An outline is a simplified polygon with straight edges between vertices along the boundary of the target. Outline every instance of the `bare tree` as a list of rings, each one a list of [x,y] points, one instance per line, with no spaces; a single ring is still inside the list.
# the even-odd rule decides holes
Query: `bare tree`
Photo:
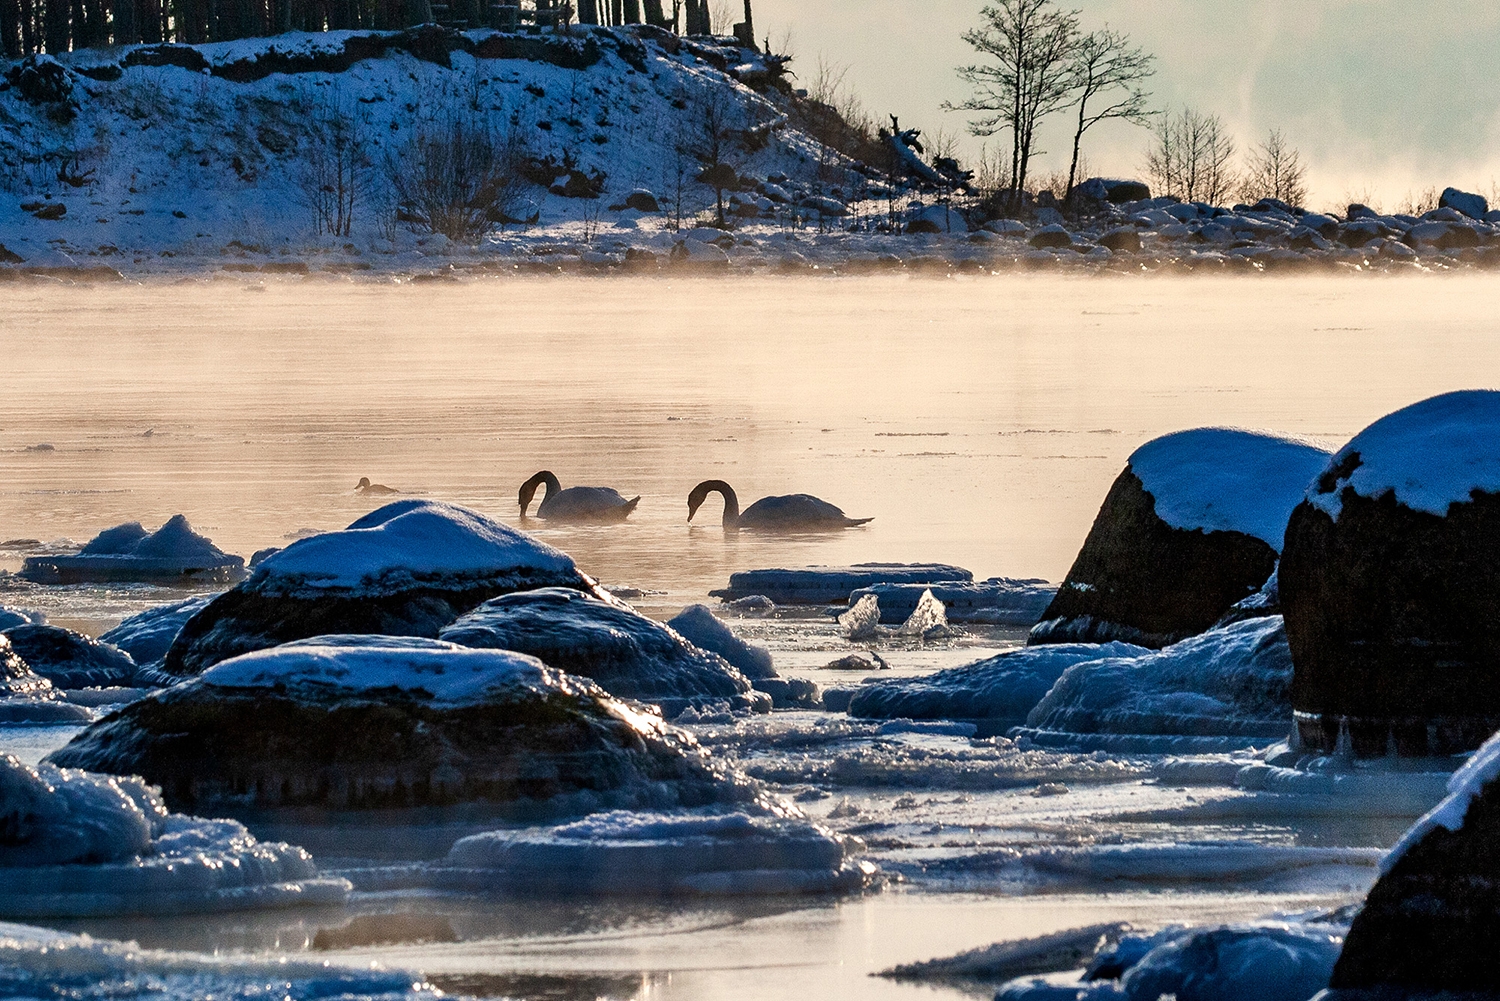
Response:
[[[1277,199],[1295,207],[1300,207],[1306,199],[1306,166],[1302,161],[1298,150],[1287,143],[1280,129],[1272,129],[1266,141],[1251,151],[1247,172],[1242,182],[1241,195],[1247,202],[1256,202],[1265,198]]]
[[[509,211],[526,183],[522,171],[527,150],[516,129],[499,136],[480,117],[457,117],[420,126],[405,148],[388,159],[387,173],[395,195],[400,219],[415,229],[439,233],[456,242],[474,242],[495,224],[510,219]]]
[[[307,128],[306,148],[302,161],[301,195],[312,214],[315,233],[343,237],[350,236],[356,205],[365,194],[371,165],[361,123],[336,91],[312,105]]]
[[[1073,57],[1074,83],[1077,90],[1078,119],[1073,141],[1072,156],[1064,197],[1069,199],[1077,181],[1081,144],[1086,131],[1103,121],[1121,120],[1143,125],[1149,123],[1148,94],[1140,85],[1154,73],[1153,58],[1139,48],[1132,48],[1127,35],[1107,28],[1079,37]]]
[[[1179,114],[1164,113],[1154,127],[1152,145],[1148,151],[1146,169],[1160,193],[1185,200],[1221,204],[1236,186],[1236,178],[1231,167],[1236,148],[1222,118],[1185,107]]]
[[[1053,0],[1001,0],[982,9],[983,26],[964,33],[964,40],[992,63],[959,67],[959,76],[975,87],[975,93],[960,105],[947,105],[948,109],[982,112],[969,125],[973,135],[984,137],[1008,130],[1012,137],[1009,205],[1013,209],[1018,205],[1031,159],[1036,154],[1035,135],[1039,122],[1068,105],[1075,86],[1072,60],[1078,44],[1078,12],[1058,8]]]

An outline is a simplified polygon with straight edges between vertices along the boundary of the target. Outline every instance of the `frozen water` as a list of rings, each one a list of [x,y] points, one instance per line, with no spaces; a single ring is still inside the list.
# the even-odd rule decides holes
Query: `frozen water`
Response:
[[[1168,434],[1145,444],[1130,456],[1129,466],[1155,500],[1155,512],[1167,524],[1179,529],[1240,532],[1261,539],[1280,552],[1288,517],[1328,460],[1327,452],[1303,440],[1229,428],[1205,428]]]
[[[942,582],[969,582],[974,578],[971,572],[958,567],[942,564],[861,563],[850,566],[816,566],[797,569],[766,569],[741,572],[731,575],[728,588],[710,593],[727,601],[753,595],[764,595],[778,604],[825,604],[845,602],[855,590],[884,583],[932,584]]]
[[[898,966],[881,972],[881,976],[900,979],[931,980],[969,979],[987,981],[1004,980],[1029,974],[1075,969],[1092,959],[1108,942],[1118,939],[1130,926],[1118,922],[1069,929],[1038,937],[990,945],[945,958]]]
[[[47,765],[26,766],[9,754],[0,755],[0,825],[6,833],[0,860],[5,877],[0,886],[0,914],[12,917],[76,917],[121,914],[177,913],[341,903],[349,891],[346,881],[321,879],[308,853],[286,844],[261,844],[235,821],[207,820],[168,813],[157,791],[138,778],[101,775]]]
[[[127,686],[133,684],[138,668],[130,655],[111,644],[57,626],[32,624],[14,627],[5,631],[12,647],[36,673],[52,681],[57,687],[67,689]]]
[[[62,695],[48,679],[37,674],[15,653],[8,638],[0,633],[0,724],[45,725],[67,723],[84,723],[94,718],[88,709],[64,702]]]
[[[290,643],[220,662],[200,675],[201,684],[222,688],[276,688],[322,700],[343,693],[397,691],[445,706],[478,705],[500,694],[524,691],[539,694],[551,692],[565,676],[552,672],[536,658],[504,650],[481,650],[443,641],[383,636],[325,636]]]
[[[232,580],[244,574],[243,558],[222,553],[209,539],[194,532],[184,516],[179,513],[154,533],[148,533],[137,521],[102,531],[75,556],[40,556],[26,558],[20,577],[44,584],[59,584],[83,582],[176,580],[181,578]]]
[[[298,540],[260,563],[250,583],[290,590],[330,589],[387,591],[436,581],[477,579],[503,571],[523,569],[559,575],[573,574],[574,562],[565,554],[520,531],[464,508],[440,502],[413,499],[393,502],[357,520],[345,530]]]
[[[1033,625],[1040,619],[1057,590],[1055,586],[1038,579],[1013,580],[1006,578],[992,578],[982,582],[926,585],[920,584],[879,584],[853,591],[849,597],[851,606],[870,594],[878,599],[883,621],[888,624],[898,623],[911,616],[924,594],[931,592],[945,607],[947,617],[950,621],[1023,626]]]
[[[839,615],[837,621],[846,639],[853,640],[864,640],[874,638],[877,634],[881,616],[877,597],[871,593],[862,597],[847,611]]]
[[[1033,647],[1007,652],[980,662],[919,677],[876,682],[861,686],[850,703],[849,714],[865,718],[988,720],[991,730],[1025,722],[1028,713],[1047,695],[1064,671],[1079,663],[1108,657],[1132,659],[1150,653],[1146,649],[1115,641],[1108,644],[1061,644]]]
[[[1154,883],[1202,883],[1222,882],[1239,884],[1297,869],[1320,867],[1367,867],[1373,876],[1383,852],[1374,848],[1324,848],[1232,842],[1093,846],[1082,848],[1049,848],[1023,855],[1026,864],[1037,871],[1092,887],[1115,881]]]
[[[465,838],[456,843],[441,867],[455,871],[449,885],[483,886],[549,894],[774,894],[820,892],[859,888],[867,883],[874,868],[852,862],[863,844],[800,818],[755,816],[745,813],[715,814],[662,814],[619,811],[595,815],[557,828],[519,832],[493,832]]]
[[[99,640],[112,644],[128,653],[141,669],[159,669],[168,649],[186,621],[217,597],[217,593],[210,593],[151,608],[126,618],[115,627],[100,635]]]
[[[1391,850],[1382,864],[1382,872],[1386,872],[1408,851],[1433,830],[1440,827],[1450,831],[1459,831],[1463,826],[1471,804],[1487,785],[1500,777],[1500,734],[1495,734],[1455,772],[1447,784],[1448,796],[1409,829]]]
[[[1293,668],[1281,616],[1252,619],[1217,628],[1155,652],[1097,659],[1072,665],[1028,716],[1028,727],[1076,733],[1273,737],[1283,735],[1291,726],[1290,690]]]
[[[1308,501],[1337,520],[1342,510],[1342,491],[1347,488],[1364,497],[1377,498],[1392,491],[1397,501],[1410,509],[1445,517],[1451,504],[1469,501],[1472,491],[1500,492],[1500,391],[1473,390],[1438,395],[1385,416],[1358,434],[1326,463],[1327,473],[1305,491]]]
[[[6,606],[0,606],[0,630],[7,630],[16,626],[31,624],[43,624],[47,621],[45,614]]]
[[[947,618],[943,603],[937,599],[930,589],[924,591],[912,613],[897,630],[897,636],[912,636],[925,638],[939,631],[947,629]]]
[[[713,611],[706,605],[696,604],[688,607],[666,623],[694,645],[721,656],[750,680],[777,677],[770,651],[763,646],[746,642],[738,637],[714,615]]]

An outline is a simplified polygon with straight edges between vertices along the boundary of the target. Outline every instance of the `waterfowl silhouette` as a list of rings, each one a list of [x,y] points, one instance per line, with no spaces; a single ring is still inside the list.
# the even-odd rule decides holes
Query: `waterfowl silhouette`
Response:
[[[368,477],[362,477],[356,486],[355,491],[363,495],[386,495],[399,494],[399,490],[380,484],[373,484]]]
[[[605,487],[571,487],[563,490],[558,479],[551,471],[541,471],[521,485],[518,500],[523,520],[527,517],[528,509],[538,487],[546,488],[536,512],[538,518],[554,521],[599,522],[623,522],[634,512],[641,498],[626,500],[616,489]]]
[[[730,485],[720,480],[707,480],[694,487],[688,498],[689,522],[710,493],[719,492],[724,498],[723,525],[725,529],[747,529],[765,531],[813,531],[849,528],[869,523],[873,518],[851,519],[839,508],[814,496],[803,494],[765,497],[757,501],[741,514],[736,493]]]

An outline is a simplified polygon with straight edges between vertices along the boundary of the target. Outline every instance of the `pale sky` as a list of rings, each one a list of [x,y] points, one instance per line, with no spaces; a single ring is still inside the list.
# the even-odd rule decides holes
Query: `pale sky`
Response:
[[[1158,57],[1158,72],[1151,86],[1158,106],[1192,105],[1225,118],[1243,148],[1262,139],[1269,128],[1280,127],[1309,163],[1313,207],[1341,205],[1349,195],[1369,195],[1391,209],[1413,191],[1452,184],[1494,196],[1500,181],[1500,1],[1474,0],[1070,0],[1088,29],[1110,24]],[[779,41],[789,29],[795,69],[810,77],[820,55],[849,66],[848,78],[872,112],[899,114],[904,125],[961,132],[967,127],[963,115],[941,111],[943,100],[961,101],[966,92],[952,70],[973,56],[959,35],[978,21],[979,0],[754,0],[758,35]],[[1098,173],[1138,177],[1147,137],[1144,130],[1110,124],[1091,133],[1084,150]],[[1066,168],[1070,137],[1060,118],[1043,138],[1042,172]],[[977,153],[977,140],[965,139],[965,153]]]

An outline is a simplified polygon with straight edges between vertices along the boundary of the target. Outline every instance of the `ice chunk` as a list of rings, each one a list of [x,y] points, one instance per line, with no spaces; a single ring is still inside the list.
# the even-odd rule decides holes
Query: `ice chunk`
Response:
[[[1383,853],[1374,848],[1326,848],[1259,844],[1251,842],[1201,842],[1040,849],[1023,855],[1027,865],[1038,871],[1091,886],[1110,881],[1165,883],[1241,882],[1305,868],[1336,866],[1375,869]]]
[[[838,616],[837,621],[846,638],[852,640],[864,640],[876,636],[880,620],[880,612],[877,598],[873,595],[866,594],[847,611]]]
[[[1327,986],[1343,942],[1344,927],[1316,924],[1268,923],[1200,929],[1152,950],[1121,977],[1120,986],[1131,1001],[1154,1001],[1163,995],[1174,995],[1181,1001],[1305,1001]]]
[[[1027,939],[1000,943],[967,951],[951,957],[901,965],[879,972],[880,977],[908,980],[940,980],[963,979],[986,981],[1002,980],[1034,974],[1076,969],[1088,963],[1106,943],[1118,939],[1129,926],[1121,923],[1109,923],[1069,929]]]
[[[1103,657],[1132,658],[1150,653],[1143,648],[1121,643],[1102,644],[1062,644],[1027,648],[1003,653],[987,660],[917,678],[895,679],[868,684],[858,689],[850,705],[849,715],[865,718],[888,718],[985,720],[990,733],[1021,723],[1070,666]]]
[[[917,605],[904,623],[897,629],[897,635],[925,637],[947,628],[947,618],[943,603],[936,598],[931,590],[927,589],[922,594]]]
[[[140,669],[153,669],[160,668],[168,650],[185,622],[209,604],[218,594],[211,593],[148,609],[125,619],[116,627],[102,634],[99,638],[102,642],[110,643],[130,654]]]
[[[1016,580],[1004,578],[992,578],[983,582],[927,585],[921,584],[879,584],[853,591],[848,598],[853,605],[867,595],[874,595],[879,601],[883,620],[887,625],[902,622],[914,613],[924,594],[930,592],[945,606],[947,618],[953,621],[1004,625],[1031,626],[1040,619],[1056,593],[1057,587],[1039,579]]]
[[[493,832],[464,838],[454,845],[443,867],[463,871],[454,884],[549,894],[784,894],[856,889],[868,883],[874,868],[852,861],[863,844],[803,819],[754,816],[746,813],[712,814],[665,814],[616,811],[547,830]]]
[[[209,539],[194,532],[185,517],[179,513],[154,533],[147,533],[139,523],[131,523],[104,530],[75,556],[46,556],[28,557],[19,576],[37,583],[62,584],[118,581],[137,582],[200,580],[236,580],[244,575],[243,558],[223,553]]]
[[[753,595],[763,595],[778,604],[818,604],[843,603],[855,590],[883,583],[934,584],[942,582],[969,582],[974,578],[971,572],[958,567],[941,564],[911,564],[865,563],[851,566],[815,566],[797,569],[767,569],[742,572],[731,575],[728,588],[710,592],[714,596],[729,601]]]
[[[110,644],[61,627],[35,624],[14,627],[4,632],[16,653],[38,674],[52,681],[56,687],[70,689],[127,686],[131,684],[136,674],[136,664],[129,654]]]
[[[1028,716],[1027,726],[1055,731],[1114,734],[1273,737],[1285,735],[1291,724],[1290,691],[1293,667],[1280,615],[1238,622],[1183,641],[1155,653],[1099,658],[1072,665]]]
[[[751,680],[777,677],[770,651],[763,646],[750,644],[740,639],[714,615],[711,609],[700,603],[688,607],[666,623],[694,645],[721,656]]]
[[[553,668],[593,679],[615,696],[654,702],[671,718],[690,706],[725,700],[738,709],[770,709],[770,700],[753,692],[749,681],[722,657],[693,645],[672,629],[619,604],[604,601],[569,588],[546,588],[507,594],[488,601],[441,631],[440,638],[469,647],[515,651],[535,656]]]

